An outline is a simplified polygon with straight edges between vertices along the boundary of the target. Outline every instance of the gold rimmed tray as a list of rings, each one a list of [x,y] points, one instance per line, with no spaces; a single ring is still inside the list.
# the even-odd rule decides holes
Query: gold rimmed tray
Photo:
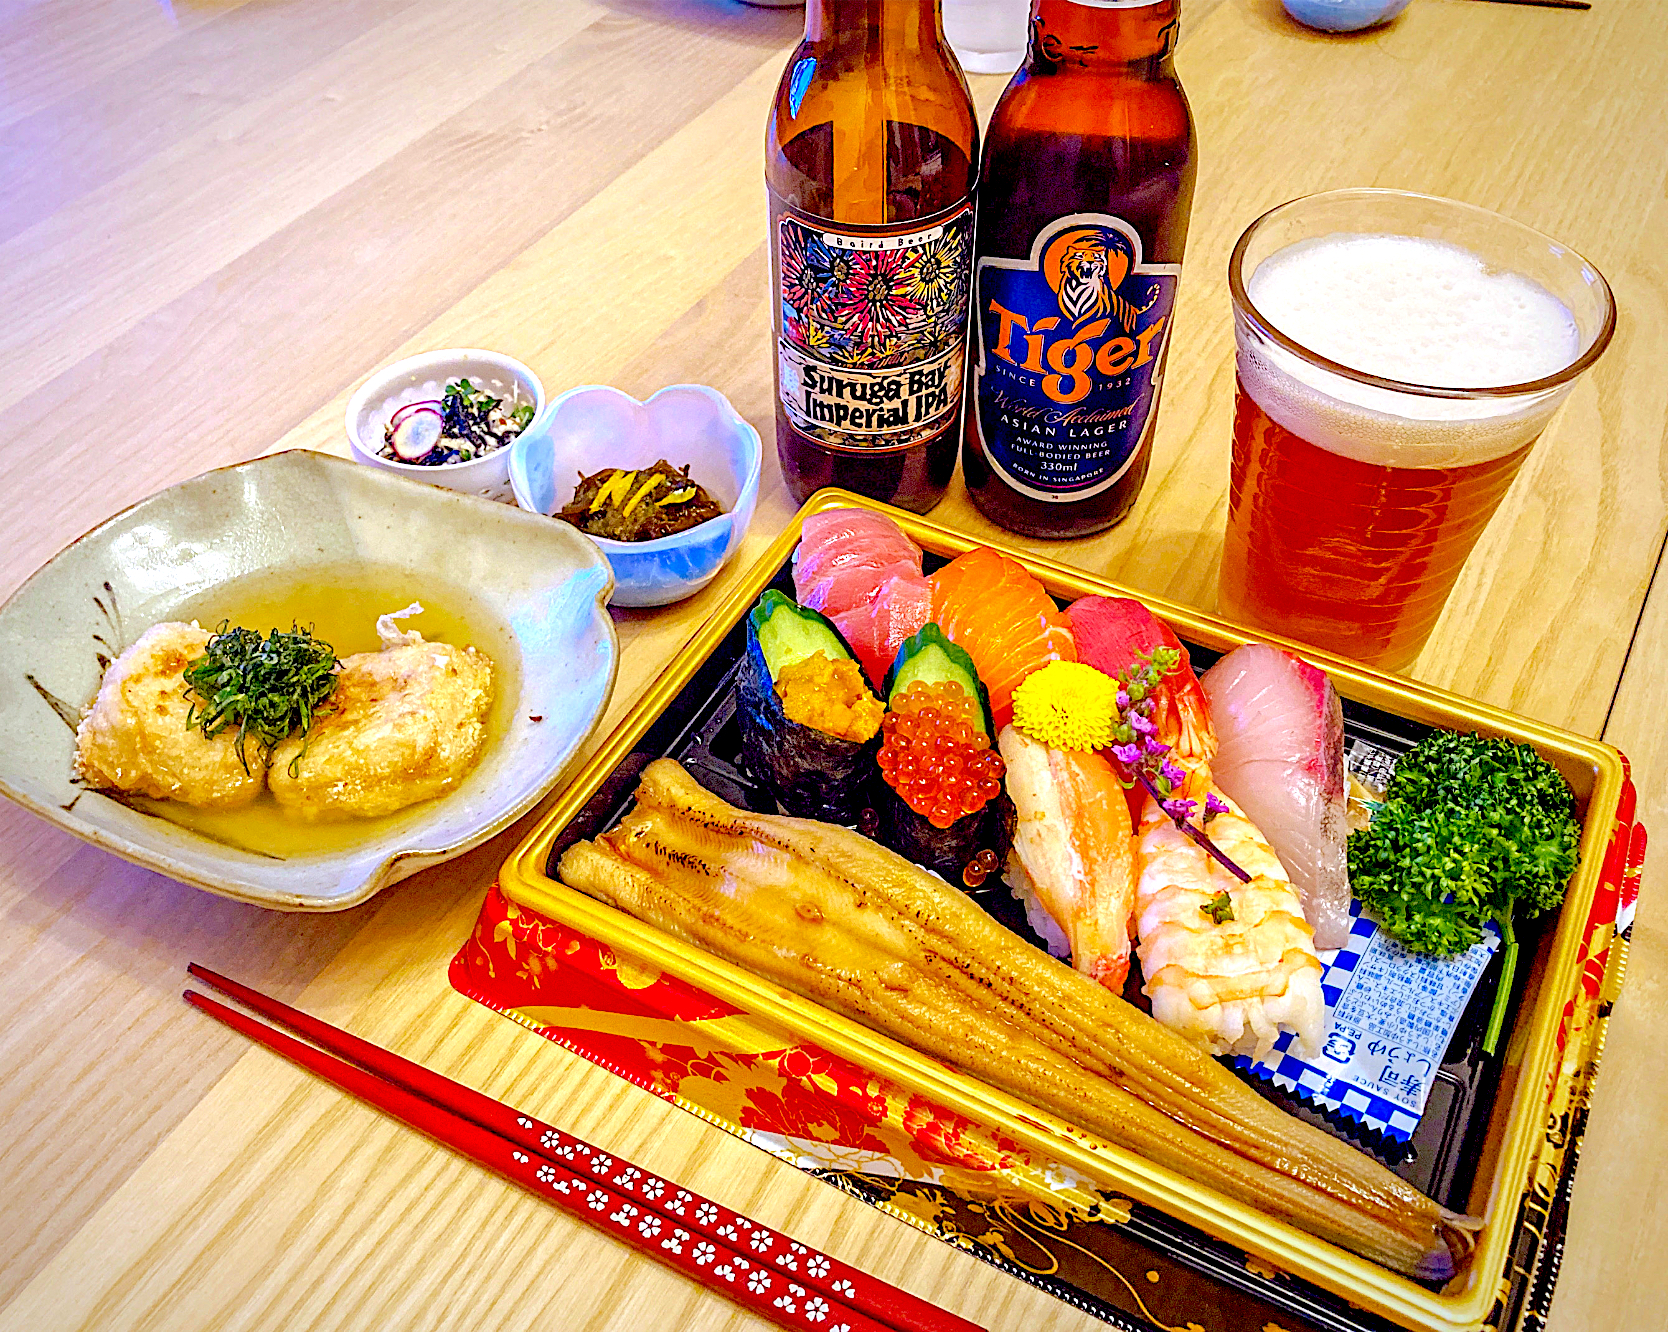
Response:
[[[791,558],[806,513],[854,505],[886,512],[927,552],[949,558],[986,543],[1021,562],[1058,598],[1135,593],[1077,569],[1001,547],[843,492],[826,491],[815,495],[684,650],[677,656],[504,867],[500,881],[505,897],[876,1073],[1084,1175],[1099,1186],[1137,1199],[1405,1327],[1446,1330],[1478,1327],[1490,1312],[1512,1256],[1519,1210],[1538,1151],[1564,1008],[1579,988],[1583,937],[1599,886],[1625,777],[1623,758],[1609,746],[1480,703],[1401,679],[1147,595],[1140,598],[1188,641],[1221,652],[1253,640],[1284,643],[1328,671],[1343,698],[1424,725],[1504,736],[1534,745],[1570,781],[1582,822],[1581,859],[1558,918],[1524,957],[1525,985],[1505,1049],[1466,1209],[1485,1218],[1475,1255],[1464,1272],[1440,1292],[1410,1280],[1085,1133],[1045,1112],[568,888],[547,874],[552,851],[567,824],[587,805]]]

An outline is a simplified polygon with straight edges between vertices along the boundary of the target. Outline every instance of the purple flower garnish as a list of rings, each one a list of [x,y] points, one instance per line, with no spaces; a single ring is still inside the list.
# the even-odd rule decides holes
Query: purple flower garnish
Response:
[[[1112,753],[1120,762],[1131,765],[1137,764],[1141,758],[1141,751],[1136,745],[1132,744],[1113,746]]]
[[[1180,819],[1184,820],[1192,816],[1197,806],[1197,802],[1191,799],[1179,798],[1166,801],[1162,807],[1167,814],[1174,819]]]
[[[1181,785],[1185,780],[1185,773],[1181,768],[1170,760],[1166,759],[1161,766],[1160,773],[1173,787]]]
[[[1150,736],[1156,733],[1156,726],[1150,719],[1138,712],[1131,712],[1129,716],[1129,724],[1143,736]]]
[[[1127,691],[1120,689],[1116,696],[1116,704],[1119,710],[1123,710],[1129,708],[1130,704],[1130,698]]]
[[[1230,806],[1213,792],[1207,792],[1205,799],[1204,821],[1208,822],[1217,815],[1229,812]]]

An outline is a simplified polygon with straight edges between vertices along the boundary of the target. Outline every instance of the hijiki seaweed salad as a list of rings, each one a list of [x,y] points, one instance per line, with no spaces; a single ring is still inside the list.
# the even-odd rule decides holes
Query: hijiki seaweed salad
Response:
[[[649,541],[681,532],[721,515],[724,510],[705,488],[690,478],[688,464],[679,470],[662,458],[649,467],[634,470],[610,466],[580,478],[571,501],[556,515],[590,536],[623,541]]]
[[[1254,642],[1230,652],[1200,678],[1175,632],[1137,600],[1088,595],[1062,608],[1018,561],[980,546],[925,575],[921,550],[886,516],[850,507],[807,515],[794,567],[793,598],[770,588],[749,613],[736,698],[744,764],[788,818],[726,806],[667,758],[648,767],[633,811],[616,830],[568,849],[558,866],[562,880],[1121,1144],[1410,1277],[1444,1281],[1466,1264],[1479,1220],[1450,1212],[1365,1154],[1270,1105],[1209,1056],[1265,1057],[1281,1038],[1298,1058],[1316,1058],[1328,1025],[1319,952],[1338,947],[1349,930],[1351,891],[1345,863],[1347,781],[1341,701],[1325,672],[1285,650]],[[1347,860],[1381,907],[1395,895],[1397,936],[1415,940],[1414,920],[1439,917],[1446,930],[1430,950],[1449,954],[1476,936],[1481,920],[1552,910],[1575,863],[1569,788],[1524,745],[1450,736],[1417,750],[1375,821],[1376,846],[1357,833]],[[1410,884],[1404,834],[1422,819],[1447,832],[1452,855]],[[985,911],[986,881],[1005,883],[1060,966]]]
[[[512,388],[510,398],[495,397],[465,377],[447,383],[441,399],[428,399],[401,405],[390,415],[379,456],[412,465],[433,466],[470,461],[498,451],[516,439],[530,424],[536,411],[533,402],[521,401],[519,386]]]

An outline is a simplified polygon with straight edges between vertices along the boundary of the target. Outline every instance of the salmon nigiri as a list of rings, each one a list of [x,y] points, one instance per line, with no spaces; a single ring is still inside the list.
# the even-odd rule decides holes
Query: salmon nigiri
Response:
[[[1008,725],[999,735],[999,750],[1007,769],[1006,784],[1017,814],[1009,882],[1031,889],[1069,941],[1073,968],[1120,994],[1129,968],[1131,924],[1136,902],[1133,835],[1123,790],[1110,762],[1099,752],[1054,749]]]
[[[1032,672],[1053,660],[1077,661],[1070,624],[1038,580],[1015,561],[981,546],[955,559],[927,579],[932,586],[932,618],[950,640],[969,654],[989,694],[994,723],[999,730],[1012,720],[1012,691]]]

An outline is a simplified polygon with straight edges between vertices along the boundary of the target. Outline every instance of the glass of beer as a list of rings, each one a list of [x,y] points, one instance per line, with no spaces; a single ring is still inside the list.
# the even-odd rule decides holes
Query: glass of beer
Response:
[[[1527,227],[1469,204],[1392,190],[1355,188],[1301,198],[1264,213],[1240,237],[1229,262],[1235,320],[1237,379],[1229,508],[1220,583],[1223,612],[1388,670],[1408,666],[1421,650],[1468,555],[1534,443],[1578,377],[1599,358],[1614,332],[1615,308],[1607,282],[1583,256]]]

